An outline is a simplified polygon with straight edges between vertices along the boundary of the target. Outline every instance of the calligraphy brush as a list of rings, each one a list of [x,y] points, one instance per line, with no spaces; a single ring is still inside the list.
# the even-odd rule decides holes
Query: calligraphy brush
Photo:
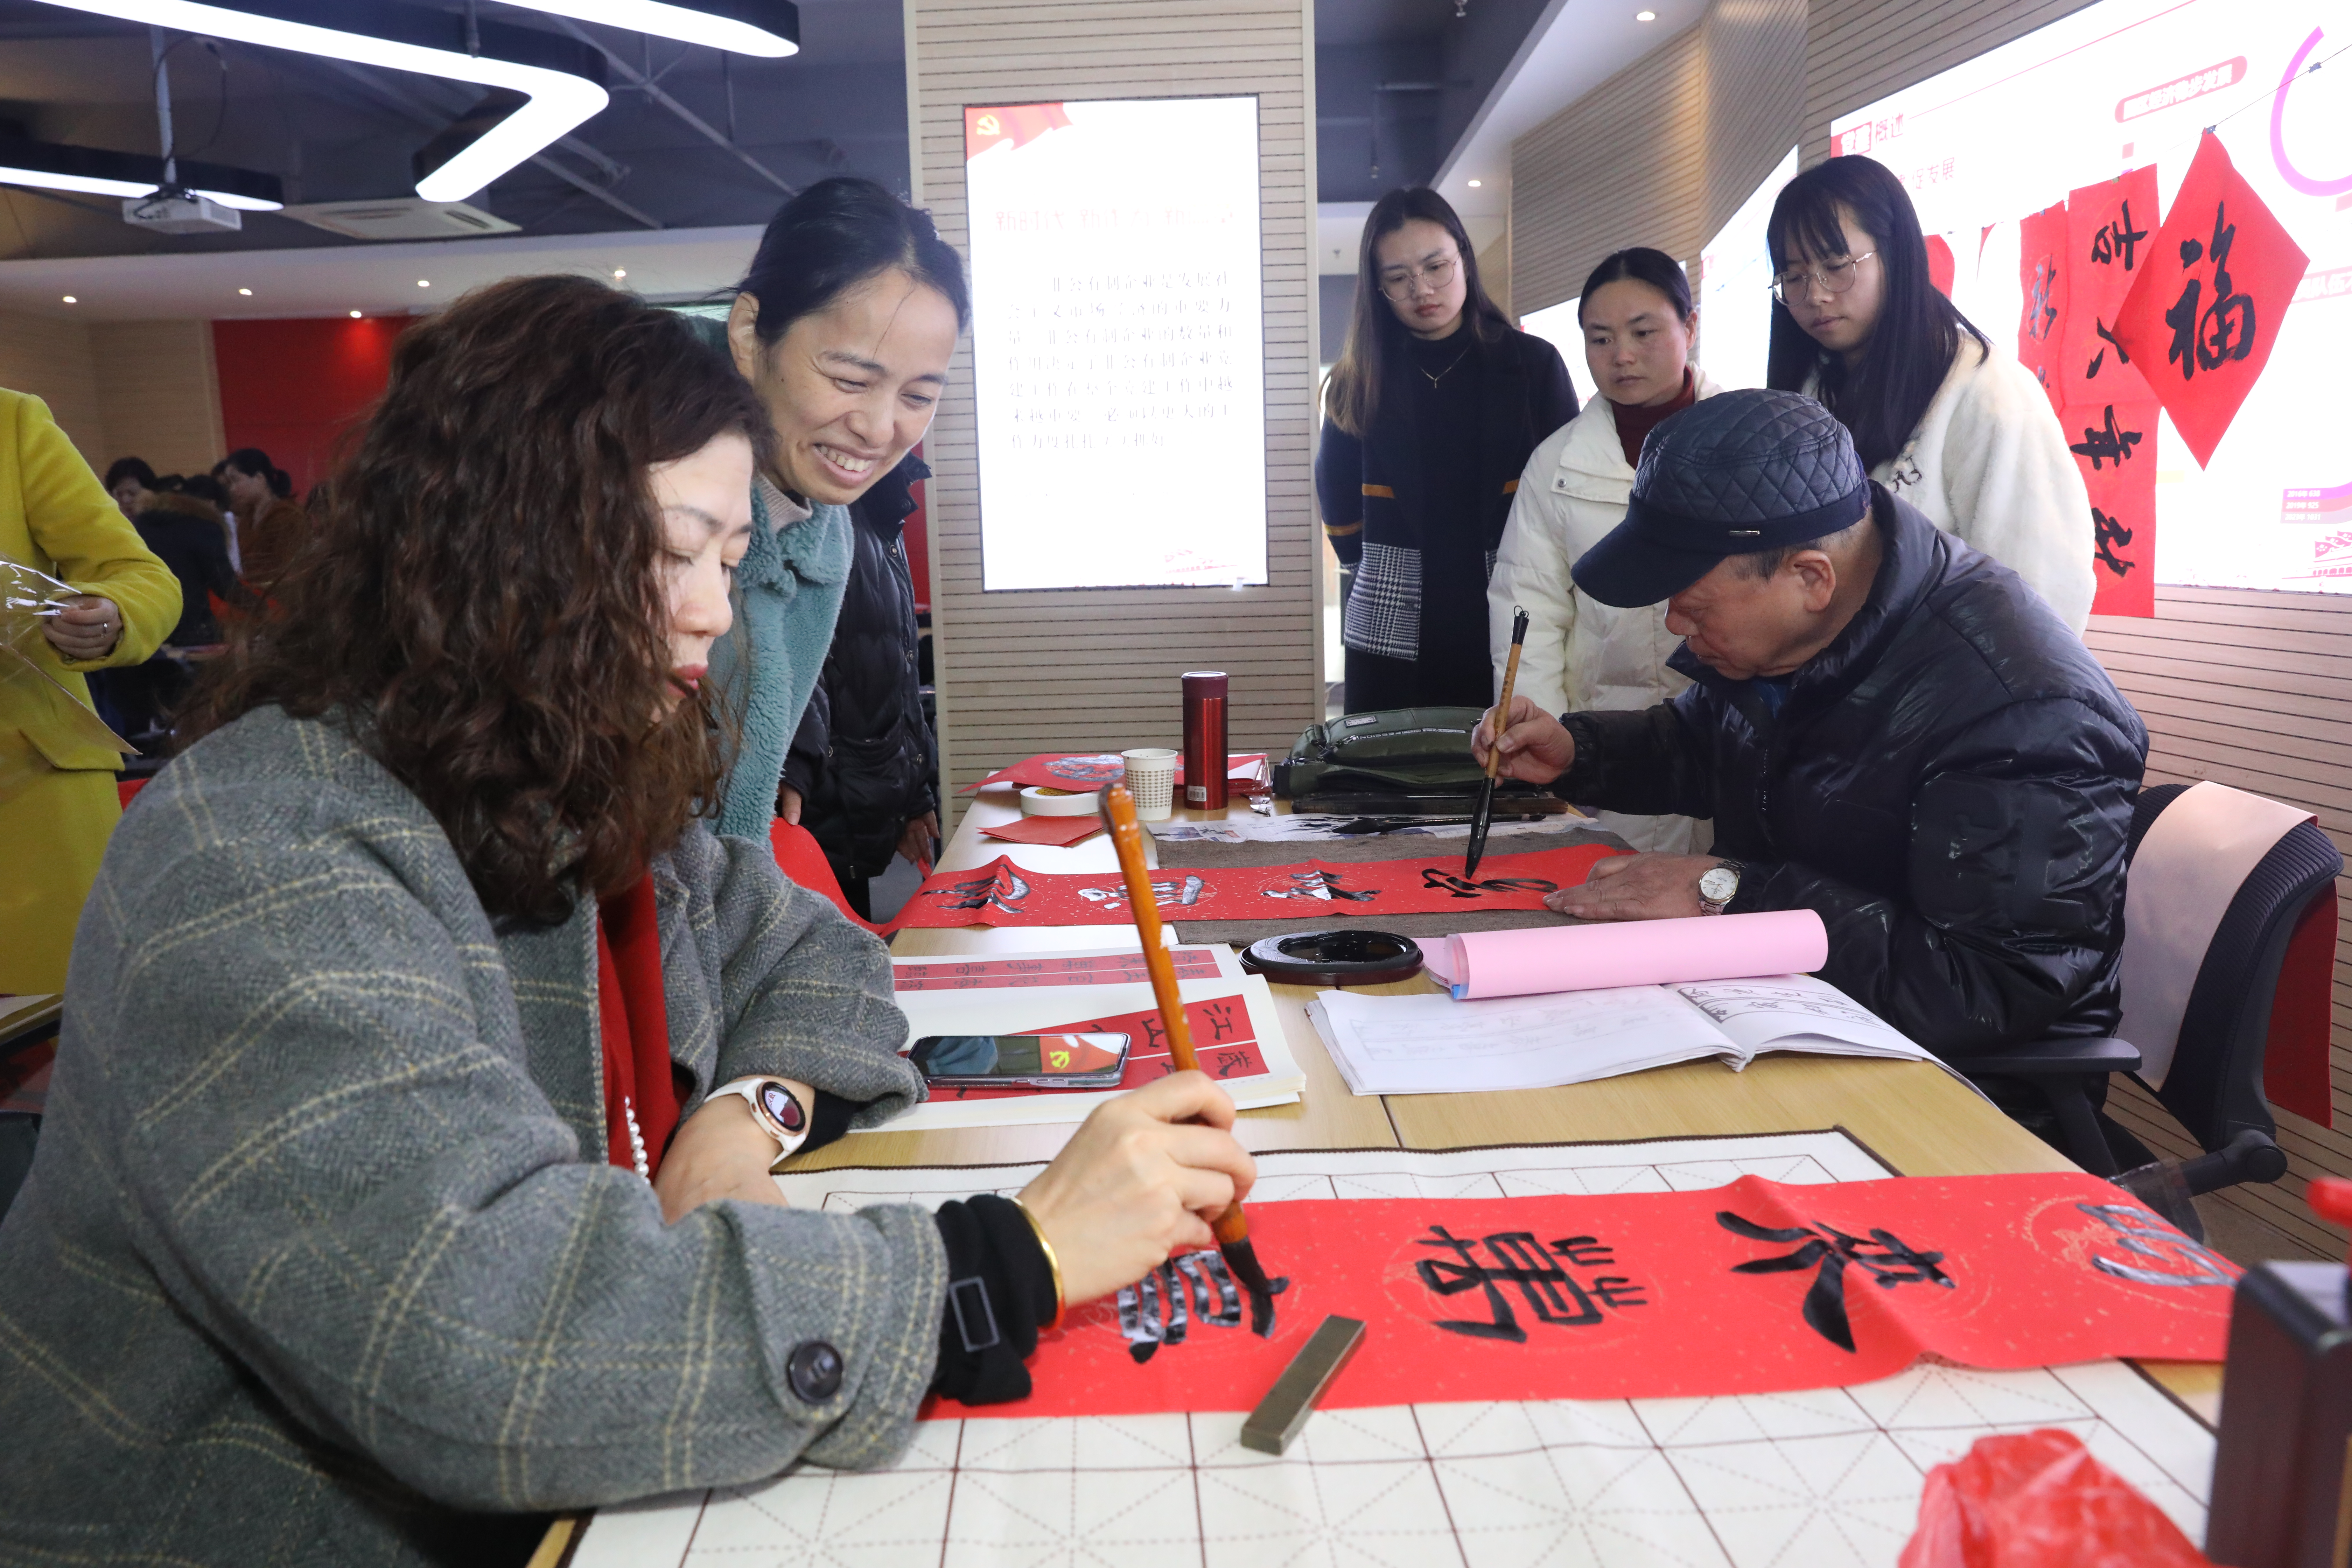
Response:
[[[1180,1070],[1197,1070],[1197,1060],[1171,956],[1161,940],[1161,924],[1131,794],[1123,784],[1112,784],[1101,792],[1102,811],[1108,821],[1124,883],[1140,938],[1145,963],[1175,1066]],[[1229,1270],[1250,1299],[1252,1332],[1262,1338],[1270,1337],[1275,1319],[1274,1296],[1287,1288],[1288,1279],[1269,1279],[1255,1253],[1247,1217],[1239,1200],[1234,1202],[1213,1220],[1213,1230]]]
[[[1510,651],[1496,710],[1496,730],[1474,814],[1465,859],[1465,879],[1474,878],[1484,853],[1493,817],[1494,801],[1500,759],[1499,742],[1508,719],[1517,670],[1530,618],[1523,607],[1516,606]]]

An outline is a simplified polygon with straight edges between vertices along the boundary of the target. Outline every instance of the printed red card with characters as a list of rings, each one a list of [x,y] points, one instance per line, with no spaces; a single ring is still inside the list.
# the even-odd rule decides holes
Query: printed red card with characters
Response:
[[[1067,1416],[1252,1408],[1328,1313],[1365,1321],[1368,1340],[1320,1403],[1335,1409],[1423,1402],[1705,1396],[1843,1385],[1890,1376],[1927,1354],[1971,1367],[2021,1368],[2120,1356],[2221,1361],[2238,1269],[2106,1184],[2086,1176],[2042,1173],[1788,1186],[1748,1176],[1727,1187],[1671,1193],[1504,1199],[1309,1201],[1250,1205],[1254,1246],[1269,1272],[1286,1278],[1271,1338],[1255,1338],[1235,1284],[1217,1253],[1185,1254],[1113,1298],[1075,1308],[1031,1363],[1035,1392],[1019,1404],[974,1409],[940,1401],[926,1413],[940,1416]]]

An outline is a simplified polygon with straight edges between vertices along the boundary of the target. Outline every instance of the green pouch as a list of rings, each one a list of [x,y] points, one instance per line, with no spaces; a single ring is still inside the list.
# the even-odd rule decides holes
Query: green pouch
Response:
[[[1472,791],[1483,781],[1484,773],[1471,753],[1470,738],[1486,710],[1468,707],[1427,707],[1350,714],[1311,726],[1302,732],[1287,758],[1272,765],[1272,784],[1276,795],[1288,799],[1310,794]]]

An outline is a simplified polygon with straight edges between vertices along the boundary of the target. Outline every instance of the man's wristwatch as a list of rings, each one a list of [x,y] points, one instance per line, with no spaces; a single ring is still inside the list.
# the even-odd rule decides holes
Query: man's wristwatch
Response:
[[[1743,868],[1738,862],[1727,859],[1703,873],[1698,881],[1698,892],[1702,914],[1720,915],[1737,895]]]
[[[753,1076],[736,1079],[713,1091],[712,1099],[724,1095],[739,1095],[751,1108],[756,1123],[779,1143],[779,1152],[770,1169],[773,1170],[802,1148],[811,1131],[810,1107],[803,1104],[794,1088],[785,1080],[775,1077]]]

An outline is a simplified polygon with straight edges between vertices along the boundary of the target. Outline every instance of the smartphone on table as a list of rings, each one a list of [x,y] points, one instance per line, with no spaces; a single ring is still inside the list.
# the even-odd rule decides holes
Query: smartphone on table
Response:
[[[1106,1089],[1118,1087],[1131,1040],[1124,1032],[1054,1033],[1050,1034],[922,1037],[911,1047],[912,1064],[933,1084],[950,1087],[981,1087]]]

